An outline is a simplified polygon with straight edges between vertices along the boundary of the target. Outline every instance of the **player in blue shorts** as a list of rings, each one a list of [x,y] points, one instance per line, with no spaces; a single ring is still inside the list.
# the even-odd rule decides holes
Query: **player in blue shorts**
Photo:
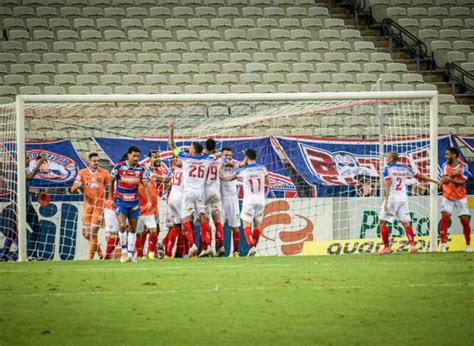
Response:
[[[138,190],[138,185],[143,184],[147,198],[147,210],[151,210],[151,196],[148,183],[149,181],[149,174],[147,169],[143,166],[139,164],[140,150],[137,146],[131,146],[128,151],[126,160],[118,162],[111,173],[112,179],[112,190],[109,196],[113,196],[114,188],[116,189],[115,207],[120,229],[120,239],[122,250],[121,262],[129,262],[133,261],[133,256],[136,239],[136,228],[138,219],[140,212]],[[129,222],[127,226],[127,218]]]

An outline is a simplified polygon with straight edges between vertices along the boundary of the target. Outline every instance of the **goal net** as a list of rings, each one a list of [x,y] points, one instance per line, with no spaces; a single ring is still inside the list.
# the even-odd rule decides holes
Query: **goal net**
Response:
[[[176,145],[185,151],[194,140],[203,143],[209,138],[216,139],[218,152],[230,147],[233,160],[243,161],[245,150],[251,148],[257,150],[257,162],[267,167],[270,179],[260,240],[257,247],[259,256],[334,253],[374,253],[380,248],[378,224],[383,195],[382,171],[386,152],[396,151],[401,161],[415,172],[436,178],[438,174],[439,148],[450,145],[450,137],[437,135],[437,95],[432,92],[375,92],[368,93],[183,95],[113,95],[25,96],[15,104],[2,106],[0,116],[1,135],[0,216],[1,224],[0,245],[4,258],[25,260],[28,256],[43,259],[87,259],[90,255],[90,236],[83,234],[85,220],[99,227],[97,254],[105,255],[108,237],[117,229],[103,215],[114,208],[107,205],[103,195],[94,201],[95,209],[84,207],[84,196],[80,190],[74,193],[70,191],[79,171],[87,166],[90,152],[98,153],[101,167],[108,171],[121,160],[131,145],[139,146],[141,153],[140,161],[156,176],[173,174],[175,161],[168,145],[169,120],[174,119]],[[425,251],[436,247],[437,233],[437,188],[413,179],[407,185],[411,221],[419,249]],[[167,198],[171,180],[157,179],[157,212],[158,244],[168,241],[167,236],[170,225]],[[225,257],[238,251],[242,257],[247,254],[248,248],[242,229],[236,240],[230,220],[238,219],[238,215],[226,215],[222,209],[220,217],[224,222],[224,239]],[[399,251],[406,251],[404,228],[396,221],[389,225],[390,234]],[[186,255],[186,242],[180,235],[173,245],[171,256]],[[149,244],[149,233],[137,246],[146,255]],[[213,219],[210,215],[214,248],[217,240]],[[118,241],[110,257],[116,258],[121,251]],[[237,188],[240,210],[243,196],[242,190],[237,181]],[[195,221],[197,244],[200,240],[199,221]],[[35,176],[17,187],[17,181],[26,181],[33,170]],[[149,154],[155,152],[159,158],[150,160]]]

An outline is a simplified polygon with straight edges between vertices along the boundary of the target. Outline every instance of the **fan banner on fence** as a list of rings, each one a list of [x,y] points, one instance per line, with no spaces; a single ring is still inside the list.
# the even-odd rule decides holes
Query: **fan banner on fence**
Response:
[[[29,167],[32,168],[36,167],[37,159],[43,155],[48,159],[39,167],[39,170],[35,177],[30,183],[30,187],[47,188],[63,188],[71,186],[80,170],[86,167],[84,162],[74,147],[71,140],[62,140],[42,142],[26,143],[26,155],[29,159]],[[0,143],[1,150],[9,155],[16,161],[16,143]]]
[[[271,183],[269,197],[272,198],[288,198],[297,197],[296,188],[285,169],[281,160],[272,145],[270,137],[232,137],[232,138],[221,140],[217,140],[217,149],[220,150],[224,147],[231,147],[233,154],[233,158],[240,161],[244,159],[244,150],[250,148],[257,149],[258,162],[266,166],[269,173]],[[126,138],[94,138],[95,141],[113,163],[120,161],[131,145],[135,145],[139,147],[141,151],[141,162],[146,163],[148,159],[147,156],[150,151],[155,150],[160,151],[162,162],[162,169],[164,172],[168,171],[171,165],[172,153],[168,147],[168,140],[163,138],[130,139]],[[183,148],[189,147],[193,140],[189,139],[177,139],[175,142],[178,147]]]
[[[462,142],[471,152],[474,152],[474,136],[463,136],[457,135],[456,138]]]
[[[278,136],[273,143],[283,152],[289,162],[308,184],[316,186],[318,196],[334,196],[343,193],[349,196],[358,194],[357,187],[368,182],[377,183],[379,178],[379,144],[377,140],[347,140],[325,139],[313,139]],[[385,152],[392,151],[399,153],[401,162],[409,166],[416,172],[428,175],[430,162],[429,151],[430,142],[429,138],[418,139],[400,140],[396,141],[392,140],[385,143]],[[452,136],[448,135],[438,138],[438,157],[439,167],[444,161],[444,152],[447,147],[455,144]]]

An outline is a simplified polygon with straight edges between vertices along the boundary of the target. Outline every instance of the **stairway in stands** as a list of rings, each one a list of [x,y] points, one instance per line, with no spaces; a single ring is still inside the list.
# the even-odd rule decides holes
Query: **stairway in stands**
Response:
[[[474,97],[470,96],[454,95],[450,84],[444,81],[444,71],[428,70],[422,65],[419,72],[416,71],[416,61],[411,56],[407,50],[402,48],[396,48],[389,49],[389,40],[384,37],[381,33],[381,27],[376,25],[370,26],[366,17],[359,17],[357,28],[354,25],[354,20],[351,7],[346,3],[336,3],[330,0],[318,0],[317,5],[329,8],[333,18],[343,19],[346,25],[349,29],[359,29],[364,40],[373,42],[375,47],[381,52],[390,53],[394,62],[403,63],[407,65],[409,72],[418,73],[423,75],[425,82],[437,85],[439,94],[450,94],[455,96],[458,104],[465,104],[470,106],[472,112],[474,112]]]

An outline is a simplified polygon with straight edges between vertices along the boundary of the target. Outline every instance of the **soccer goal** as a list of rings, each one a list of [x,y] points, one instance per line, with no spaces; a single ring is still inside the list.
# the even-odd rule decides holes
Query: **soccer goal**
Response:
[[[130,145],[137,145],[145,162],[150,151],[159,151],[164,171],[171,169],[172,154],[168,147],[168,120],[174,119],[177,146],[185,148],[195,141],[204,141],[212,136],[217,142],[217,149],[231,148],[233,159],[241,161],[245,149],[252,148],[257,151],[257,161],[267,167],[270,180],[260,242],[257,249],[259,255],[300,255],[309,243],[324,243],[326,252],[370,253],[376,251],[380,245],[369,240],[379,237],[378,215],[382,205],[384,156],[392,150],[399,154],[399,160],[416,172],[438,179],[439,148],[450,145],[448,136],[438,136],[438,97],[435,91],[404,92],[259,94],[129,95],[51,95],[17,96],[16,104],[0,105],[1,156],[0,183],[0,242],[12,238],[10,253],[16,253],[18,261],[25,261],[32,251],[40,251],[45,259],[82,259],[87,251],[81,232],[83,213],[81,195],[71,195],[68,190],[78,170],[85,167],[88,152],[99,152],[102,167],[108,169],[121,158]],[[411,221],[416,237],[420,239],[419,247],[431,252],[437,249],[438,202],[438,187],[412,179],[407,186]],[[40,234],[31,250],[31,227],[28,216],[26,163],[32,168],[43,154],[48,158],[30,184],[33,207],[39,216]],[[242,235],[239,249],[235,249],[227,221],[225,240],[227,255],[236,250],[244,254],[247,249]],[[159,201],[160,240],[166,233],[166,193]],[[389,226],[392,240],[406,239],[402,228],[396,221]],[[308,255],[322,251],[308,249]],[[229,220],[239,215],[225,215]]]

